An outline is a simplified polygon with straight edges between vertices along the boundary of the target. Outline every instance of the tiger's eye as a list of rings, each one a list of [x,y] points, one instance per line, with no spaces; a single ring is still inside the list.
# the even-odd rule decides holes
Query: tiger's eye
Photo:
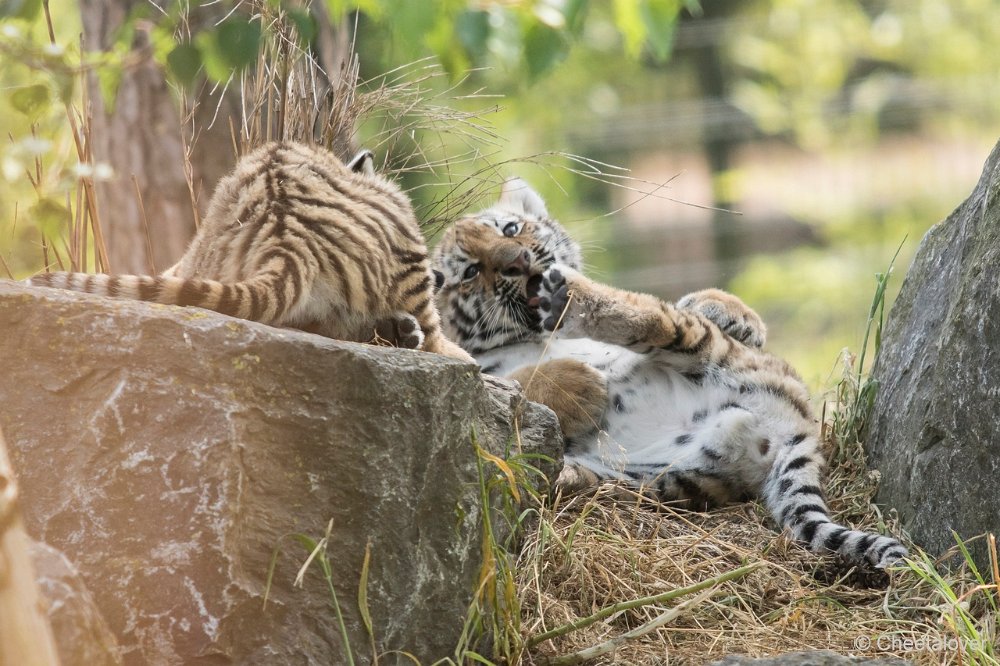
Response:
[[[463,274],[463,280],[471,280],[479,274],[480,269],[478,264],[470,264],[465,270]]]
[[[515,222],[510,222],[504,226],[502,231],[504,236],[511,237],[517,234],[519,230],[519,225]]]

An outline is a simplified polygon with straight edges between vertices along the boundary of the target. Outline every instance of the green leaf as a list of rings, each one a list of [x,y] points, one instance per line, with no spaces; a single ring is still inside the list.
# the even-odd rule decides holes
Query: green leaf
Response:
[[[311,552],[315,550],[318,544],[316,541],[307,535],[299,533],[296,533],[291,535],[294,539],[300,543],[307,552]]]
[[[303,46],[312,44],[317,34],[317,26],[314,17],[307,11],[296,8],[292,8],[287,11],[288,18],[294,23],[298,37],[299,44]]]
[[[33,21],[38,15],[41,8],[41,0],[0,0],[0,19],[14,18],[29,21]]]
[[[366,546],[361,572],[359,586],[358,599],[359,611],[369,637],[374,641],[373,625],[369,608],[368,603],[367,589],[370,566],[371,548],[371,542],[369,539]]]
[[[235,17],[220,23],[216,31],[216,39],[219,50],[226,64],[234,70],[241,71],[255,62],[258,56],[261,39],[261,27],[258,21]]]
[[[50,104],[50,91],[48,85],[38,84],[18,88],[10,97],[11,105],[18,111],[23,114],[32,118],[36,118],[47,110]]]
[[[676,21],[680,6],[678,0],[648,0],[642,4],[641,13],[647,34],[646,43],[650,51],[658,62],[665,62],[671,54],[675,35]]]
[[[568,44],[564,35],[560,32],[540,22],[532,22],[524,33],[524,57],[530,79],[534,80],[560,62],[566,57],[568,50]]]
[[[255,62],[258,56],[261,39],[261,28],[258,21],[251,21],[244,17],[233,17],[221,23],[213,30],[203,32],[196,37],[195,44],[200,54],[206,74],[214,81],[225,82]]]
[[[436,48],[430,42],[436,39],[444,41],[453,41],[450,31],[442,31],[437,20],[439,9],[435,3],[429,3],[405,1],[400,3],[392,12],[392,20],[390,24],[393,35],[394,48],[398,48],[400,57],[404,60],[414,60],[427,55],[425,44],[431,48],[438,55],[448,50],[447,44],[443,43]]]
[[[614,0],[614,21],[623,38],[626,53],[629,57],[638,58],[647,35],[645,22],[643,20],[641,7],[636,0]]]
[[[122,81],[124,69],[121,62],[104,62],[100,67],[96,68],[98,83],[101,95],[108,113],[112,113],[114,109],[118,89]]]
[[[454,32],[460,42],[467,52],[477,58],[482,57],[487,51],[486,44],[491,32],[488,12],[479,10],[467,10],[459,14],[455,20]]]
[[[195,81],[202,66],[202,60],[201,53],[195,45],[190,43],[181,43],[171,50],[167,57],[167,64],[170,72],[177,81],[186,88],[190,88]]]
[[[567,0],[562,10],[565,20],[566,28],[570,34],[577,36],[581,34],[583,29],[589,7],[589,0]]]
[[[441,15],[433,29],[425,37],[426,44],[437,56],[442,66],[454,82],[460,75],[469,69],[470,65],[469,59],[460,42],[454,39],[454,25],[447,16]]]
[[[34,204],[29,211],[29,217],[45,237],[52,239],[57,238],[62,227],[70,218],[70,211],[65,205],[52,198],[43,198]]]
[[[326,0],[326,4],[329,15],[332,21],[336,23],[345,18],[348,13],[355,11],[363,12],[373,19],[380,18],[383,14],[383,8],[378,0]],[[412,2],[409,0],[405,0],[405,2],[397,4],[404,5],[408,4],[417,5],[425,4],[418,2]],[[393,7],[388,7],[389,11],[393,11]]]

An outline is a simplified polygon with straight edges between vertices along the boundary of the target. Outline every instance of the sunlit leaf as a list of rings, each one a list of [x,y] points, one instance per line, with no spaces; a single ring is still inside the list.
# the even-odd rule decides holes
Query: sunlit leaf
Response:
[[[675,33],[677,15],[680,9],[679,0],[648,0],[642,4],[641,11],[647,34],[646,43],[650,51],[656,60],[662,62],[668,59],[672,50]]]
[[[38,84],[18,88],[10,96],[10,103],[16,110],[29,117],[34,118],[42,114],[49,108],[50,102],[50,91],[48,85]]]
[[[381,3],[377,0],[326,0],[326,6],[330,16],[335,23],[346,17],[351,12],[357,11],[362,12],[373,18],[377,18],[382,17],[384,13],[383,6],[384,2]],[[403,5],[407,4],[418,5],[422,5],[426,3],[408,1],[399,4]]]
[[[466,52],[461,43],[454,38],[454,25],[447,16],[441,15],[438,20],[433,30],[425,37],[426,43],[438,58],[442,66],[454,81],[470,67],[470,62]]]
[[[76,84],[77,77],[65,70],[59,70],[52,73],[52,77],[59,95],[59,99],[65,104],[69,103],[73,96]]]
[[[64,204],[55,199],[46,197],[36,202],[29,211],[29,219],[34,223],[44,236],[51,239],[57,237],[63,225],[70,217],[70,211]]]
[[[118,90],[122,80],[124,70],[121,62],[115,63],[108,62],[96,69],[99,88],[103,99],[105,108],[109,114],[113,112]]]
[[[614,21],[623,38],[626,54],[636,59],[641,53],[642,47],[646,40],[647,32],[646,24],[643,19],[640,4],[634,0],[614,0]]]
[[[478,447],[477,452],[481,457],[497,466],[504,474],[507,480],[511,494],[517,502],[521,501],[515,474],[507,462],[501,458],[490,453],[484,449]]]
[[[400,54],[403,59],[415,59],[426,55],[424,48],[426,43],[439,55],[448,51],[448,46],[442,42],[454,40],[449,31],[441,31],[437,22],[438,8],[435,3],[409,2],[401,2],[393,11],[390,25],[393,33],[396,46],[402,50]],[[436,46],[427,42],[442,40],[441,44]]]

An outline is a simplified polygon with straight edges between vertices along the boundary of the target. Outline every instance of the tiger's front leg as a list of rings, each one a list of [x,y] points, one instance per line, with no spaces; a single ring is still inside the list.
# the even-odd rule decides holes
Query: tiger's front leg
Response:
[[[594,282],[572,269],[558,264],[552,266],[543,275],[532,277],[528,284],[529,305],[536,308],[543,327],[547,330],[558,330],[566,337],[585,337],[628,348],[639,353],[649,353],[657,350],[682,354],[686,360],[701,363],[719,360],[727,354],[733,342],[709,319],[695,310],[681,310],[653,296],[621,290]]]

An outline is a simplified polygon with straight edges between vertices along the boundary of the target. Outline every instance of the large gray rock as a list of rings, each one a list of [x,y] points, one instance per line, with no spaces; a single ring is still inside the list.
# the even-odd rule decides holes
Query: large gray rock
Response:
[[[481,567],[481,515],[472,429],[482,444],[500,452],[514,439],[511,425],[518,411],[523,446],[558,458],[558,426],[550,410],[522,401],[513,386],[483,381],[477,368],[431,354],[338,342],[204,312],[0,283],[0,421],[22,484],[24,518],[29,533],[63,552],[81,574],[129,664],[277,664],[344,663],[344,653],[326,585],[315,562],[300,590],[291,584],[307,553],[289,534],[303,533],[319,539],[332,518],[333,531],[329,550],[335,586],[357,662],[368,663],[372,654],[357,602],[365,547],[372,554],[367,589],[377,651],[406,650],[427,663],[452,653],[461,632]],[[269,560],[281,548],[266,610],[262,607]]]
[[[872,376],[880,383],[866,441],[871,463],[883,475],[876,500],[896,509],[914,540],[936,555],[954,544],[952,529],[964,538],[987,532],[1000,533],[1000,375],[1000,189],[1000,143],[987,160],[982,177],[971,196],[944,221],[932,228],[923,239],[888,320]],[[978,549],[980,562],[985,560],[983,547]]]
[[[119,646],[80,575],[66,557],[59,551],[46,544],[34,542],[31,548],[31,555],[36,571],[36,579],[41,597],[44,601],[58,651],[61,666],[121,666],[122,660]]]

